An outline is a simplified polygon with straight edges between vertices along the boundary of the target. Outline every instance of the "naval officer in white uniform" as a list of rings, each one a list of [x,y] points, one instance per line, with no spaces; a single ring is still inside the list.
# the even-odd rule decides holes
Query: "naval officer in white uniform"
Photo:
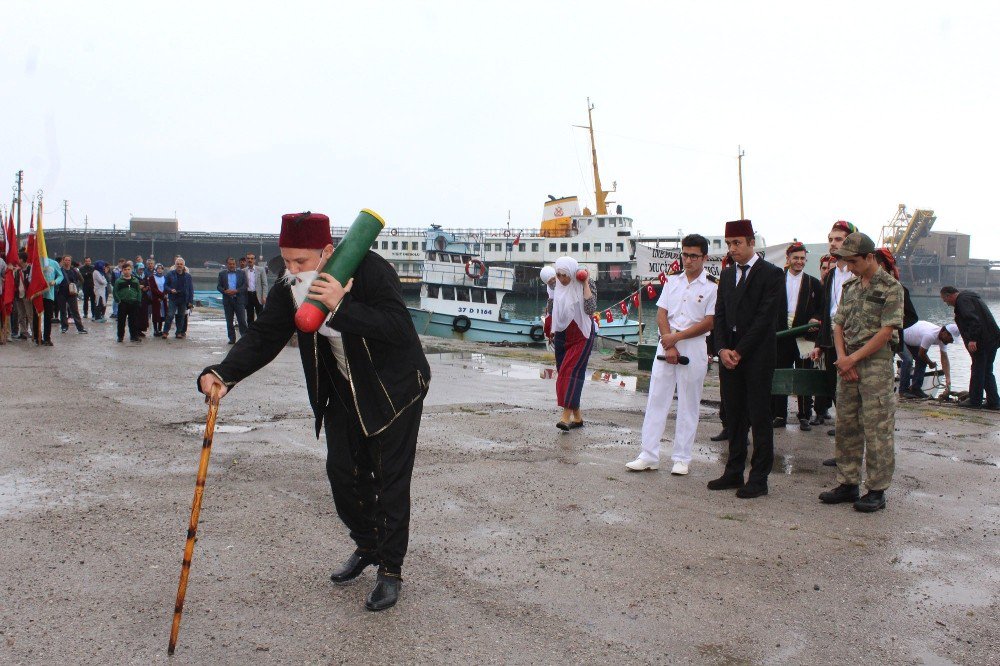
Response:
[[[657,324],[661,339],[652,368],[647,406],[642,429],[642,450],[636,459],[625,465],[631,471],[658,470],[660,441],[663,436],[675,389],[678,395],[676,426],[672,456],[673,464],[672,475],[687,475],[690,464],[692,449],[699,420],[700,401],[708,365],[706,337],[713,329],[718,280],[704,269],[709,243],[703,236],[692,234],[682,240],[683,273],[669,277],[657,302]]]

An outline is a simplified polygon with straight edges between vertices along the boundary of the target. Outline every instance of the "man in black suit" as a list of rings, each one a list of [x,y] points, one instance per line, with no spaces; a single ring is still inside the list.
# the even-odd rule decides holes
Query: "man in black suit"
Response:
[[[944,302],[955,309],[955,321],[971,358],[971,366],[969,392],[967,398],[958,403],[959,406],[974,409],[1000,410],[1000,397],[993,368],[1000,343],[1000,330],[989,308],[975,292],[959,290],[952,286],[945,286],[939,291]],[[985,406],[983,403],[985,392]]]
[[[223,304],[227,327],[227,331],[230,345],[235,344],[236,338],[233,318],[235,314],[241,338],[247,331],[246,316],[247,288],[247,276],[245,272],[237,269],[235,258],[231,257],[227,259],[227,268],[219,273],[217,289],[222,295]]]
[[[783,308],[783,271],[756,254],[754,233],[750,219],[726,222],[725,241],[734,262],[720,274],[715,314],[714,341],[721,365],[719,370],[722,401],[726,411],[729,434],[729,453],[723,476],[707,483],[710,490],[737,488],[736,497],[753,498],[768,494],[768,477],[773,464],[773,438],[770,391],[776,359],[776,321],[779,310]],[[749,477],[744,484],[748,426],[753,431],[753,448]]]
[[[785,307],[779,307],[776,324],[779,331],[804,325],[817,318],[821,297],[821,286],[819,280],[805,273],[807,250],[804,244],[797,241],[786,248],[785,289]],[[777,340],[777,368],[812,368],[812,363],[807,357],[813,346],[810,341],[804,359],[798,338],[784,337]],[[773,395],[772,400],[773,428],[784,428],[787,422],[787,395]],[[797,417],[802,431],[812,430],[809,421],[813,405],[813,397],[800,395],[798,399]],[[816,335],[805,335],[805,340],[814,340]]]

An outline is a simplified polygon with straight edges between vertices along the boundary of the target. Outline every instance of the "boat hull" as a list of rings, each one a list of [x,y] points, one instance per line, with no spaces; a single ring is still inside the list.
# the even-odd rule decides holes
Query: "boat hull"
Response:
[[[469,327],[466,331],[455,330],[455,316],[450,314],[437,313],[422,309],[409,307],[408,309],[418,334],[465,341],[479,342],[541,345],[545,343],[542,334],[542,322],[538,320],[511,320],[501,321],[469,318]],[[598,331],[601,336],[635,343],[638,339],[639,326],[637,321],[617,321],[603,324]]]

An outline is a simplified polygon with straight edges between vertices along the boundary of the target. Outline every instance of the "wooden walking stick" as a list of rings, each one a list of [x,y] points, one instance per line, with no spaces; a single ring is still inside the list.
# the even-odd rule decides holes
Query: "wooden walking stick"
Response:
[[[183,559],[168,647],[168,655],[173,655],[176,646],[189,573],[196,539],[196,534],[203,493],[206,480],[210,455],[219,403],[219,390],[218,385],[213,385],[209,398],[209,407],[198,471],[189,526]]]

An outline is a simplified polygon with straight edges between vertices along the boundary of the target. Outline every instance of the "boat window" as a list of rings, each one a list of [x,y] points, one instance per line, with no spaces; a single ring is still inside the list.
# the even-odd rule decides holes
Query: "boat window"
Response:
[[[398,248],[398,242],[396,241],[392,241],[391,244],[391,249],[393,250],[397,250]]]
[[[451,262],[454,263],[463,263],[460,256],[456,254],[452,255],[451,256]]]
[[[577,243],[572,243],[571,246],[571,251],[575,253],[579,251],[579,244]]]
[[[550,243],[549,246],[549,252],[555,253],[556,251],[556,243]]]
[[[406,250],[408,249],[408,245],[409,245],[408,241],[402,241],[401,245],[401,249]]]
[[[526,250],[526,244],[522,243],[520,243],[519,242],[518,247],[519,252],[525,252]]]
[[[462,255],[461,259],[463,264],[466,264],[471,261],[472,257],[469,255]]]
[[[589,252],[590,250],[590,243],[583,243],[583,251],[585,252]]]
[[[382,241],[381,244],[381,248],[384,250],[388,249],[388,241]]]
[[[624,244],[622,243],[617,243],[616,246],[617,251],[619,252],[623,252],[624,250]]]
[[[441,298],[447,300],[455,300],[455,288],[452,286],[441,286]]]
[[[485,294],[486,296],[486,302],[492,304],[496,304],[497,302],[496,292],[493,290],[486,290]]]
[[[605,243],[605,252],[612,252],[612,243]]]
[[[483,289],[478,289],[474,288],[471,290],[472,294],[472,301],[478,303],[485,303],[485,295]]]
[[[473,243],[473,252],[474,250],[477,254],[480,250],[480,245],[479,243],[475,243],[474,245]]]
[[[718,248],[721,248],[721,241],[720,239],[716,239],[713,241],[714,247]]]
[[[609,221],[609,225],[612,227],[616,227],[617,225],[617,218],[611,218]]]
[[[531,251],[534,252],[538,252],[539,250],[539,243],[532,243],[531,246]]]
[[[426,286],[427,290],[427,296],[430,298],[438,298],[439,294],[439,289],[438,285],[428,284],[424,286]]]
[[[459,301],[470,302],[469,290],[466,288],[456,288],[457,300]]]
[[[377,241],[372,244],[372,250],[377,250],[378,248],[378,243]]]
[[[566,243],[561,243],[560,246],[560,251],[564,253],[568,252],[568,244]]]
[[[598,221],[598,226],[603,228],[604,226],[605,228],[605,220],[599,218]]]

